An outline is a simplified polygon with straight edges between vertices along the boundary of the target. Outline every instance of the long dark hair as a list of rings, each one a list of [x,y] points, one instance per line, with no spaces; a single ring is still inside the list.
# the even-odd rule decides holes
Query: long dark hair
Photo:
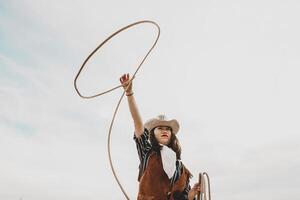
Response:
[[[167,146],[171,148],[176,154],[176,158],[179,159],[181,159],[181,147],[178,139],[171,129],[171,136],[169,144]],[[162,146],[160,145],[155,137],[154,130],[156,128],[153,128],[150,132],[150,141],[152,145],[152,150],[156,152],[160,155],[160,151],[162,148]]]

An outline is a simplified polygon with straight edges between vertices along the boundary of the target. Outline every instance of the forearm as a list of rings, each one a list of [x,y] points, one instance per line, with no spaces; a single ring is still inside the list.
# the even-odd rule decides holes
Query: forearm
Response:
[[[140,136],[143,132],[144,131],[143,122],[141,117],[135,100],[134,95],[130,95],[132,96],[127,96],[127,97],[129,108],[132,118],[134,122],[135,132],[136,136]]]
[[[143,123],[136,104],[135,99],[133,95],[134,94],[132,88],[132,80],[130,83],[130,78],[129,74],[125,74],[120,78],[120,82],[121,82],[126,94],[130,111],[132,118],[134,122],[135,131],[135,135],[138,137],[143,134],[144,130]]]

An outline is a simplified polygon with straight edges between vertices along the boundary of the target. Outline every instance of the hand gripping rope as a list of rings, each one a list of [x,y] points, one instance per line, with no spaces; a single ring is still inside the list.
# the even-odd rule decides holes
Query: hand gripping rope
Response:
[[[118,88],[123,87],[121,83],[119,86],[118,86],[103,92],[93,95],[89,96],[85,96],[81,94],[77,87],[77,80],[83,69],[90,58],[107,42],[115,36],[125,30],[134,26],[144,23],[146,23],[154,25],[157,29],[157,36],[153,44],[147,53],[142,60],[134,73],[129,81],[129,83],[135,78],[137,73],[148,56],[157,43],[158,40],[160,36],[160,28],[158,24],[153,21],[147,20],[142,20],[144,21],[139,21],[128,25],[122,28],[115,32],[106,39],[92,51],[85,60],[81,66],[74,80],[74,86],[76,91],[79,96],[83,98],[88,99],[94,98],[105,94],[110,92]],[[111,121],[108,135],[107,146],[108,153],[110,166],[113,174],[121,190],[127,199],[129,200],[129,198],[127,194],[121,184],[116,174],[115,170],[113,166],[111,155],[111,135],[112,129],[116,115],[127,88],[126,87],[118,102],[114,112],[113,117]],[[130,83],[129,85],[128,83],[128,88],[130,85]]]

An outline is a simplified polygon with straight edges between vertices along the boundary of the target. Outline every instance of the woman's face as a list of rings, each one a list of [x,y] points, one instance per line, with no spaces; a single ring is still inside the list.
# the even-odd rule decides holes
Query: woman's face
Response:
[[[159,143],[164,145],[168,145],[170,141],[171,137],[171,128],[167,126],[159,126],[154,129],[154,133],[155,137],[158,142]]]

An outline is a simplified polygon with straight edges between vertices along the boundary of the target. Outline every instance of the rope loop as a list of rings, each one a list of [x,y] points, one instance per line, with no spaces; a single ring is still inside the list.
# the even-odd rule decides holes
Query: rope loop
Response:
[[[97,51],[106,43],[115,36],[120,33],[134,26],[147,23],[154,25],[157,29],[158,30],[156,39],[151,47],[140,63],[130,80],[130,83],[135,78],[137,73],[148,56],[157,43],[158,40],[160,36],[160,28],[158,24],[156,22],[148,20],[142,20],[144,21],[139,21],[128,25],[122,28],[115,32],[106,39],[91,52],[84,61],[79,70],[74,80],[74,86],[77,93],[81,98],[88,99],[94,98],[103,95],[112,91],[118,88],[122,87],[122,84],[118,86],[112,88],[106,91],[96,94],[89,96],[84,96],[79,90],[77,86],[77,81],[82,71],[86,64]],[[124,96],[125,92],[125,89],[119,100],[116,107],[110,124],[107,143],[107,149],[109,158],[109,162],[113,175],[125,197],[129,200],[129,198],[118,178],[113,165],[111,154],[111,135],[114,122],[115,118],[121,102]]]

